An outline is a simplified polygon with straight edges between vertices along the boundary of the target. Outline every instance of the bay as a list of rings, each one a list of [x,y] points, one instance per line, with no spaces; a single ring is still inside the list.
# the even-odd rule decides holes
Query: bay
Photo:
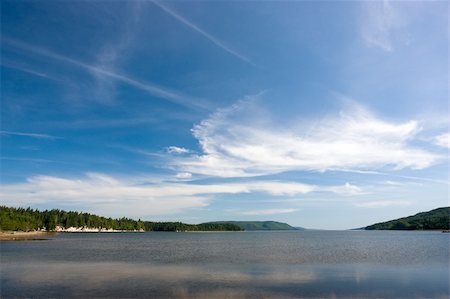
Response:
[[[449,298],[449,234],[431,231],[269,231],[265,232],[228,232],[186,233],[157,232],[141,233],[70,233],[54,235],[48,240],[1,242],[1,267],[0,288],[1,298],[239,298]]]

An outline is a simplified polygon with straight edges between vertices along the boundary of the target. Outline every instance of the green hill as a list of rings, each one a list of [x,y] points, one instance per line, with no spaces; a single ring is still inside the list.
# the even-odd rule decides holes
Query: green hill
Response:
[[[222,221],[218,222],[211,222],[209,223],[224,224],[231,224],[239,226],[242,230],[248,231],[265,230],[297,230],[300,228],[296,228],[284,223],[272,221]]]
[[[415,215],[398,219],[380,223],[378,223],[365,227],[366,230],[435,230],[448,230],[450,227],[450,207],[444,207],[436,209],[426,212],[422,212]]]

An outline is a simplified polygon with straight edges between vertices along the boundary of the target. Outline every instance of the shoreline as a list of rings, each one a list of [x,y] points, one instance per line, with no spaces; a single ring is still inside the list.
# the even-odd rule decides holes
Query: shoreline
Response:
[[[25,232],[21,231],[0,231],[0,241],[21,240],[31,240],[36,239],[42,237],[51,236],[56,234],[56,232],[36,231]]]
[[[31,231],[27,232],[23,231],[0,231],[0,241],[9,241],[32,240],[37,240],[43,237],[47,237],[56,235],[62,233],[74,234],[81,233],[93,233],[91,234],[100,233],[141,233],[146,231],[132,230],[123,230],[101,229],[96,228],[94,229],[74,229],[68,228],[70,229],[60,229],[53,231]]]

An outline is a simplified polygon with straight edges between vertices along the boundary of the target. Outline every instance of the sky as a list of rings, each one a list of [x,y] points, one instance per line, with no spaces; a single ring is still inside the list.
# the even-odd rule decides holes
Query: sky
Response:
[[[329,229],[356,228],[449,205],[449,118],[448,1],[113,1],[1,0],[1,204],[9,206],[82,211],[110,217],[128,217],[136,219],[193,223],[221,220],[275,220],[306,228]]]

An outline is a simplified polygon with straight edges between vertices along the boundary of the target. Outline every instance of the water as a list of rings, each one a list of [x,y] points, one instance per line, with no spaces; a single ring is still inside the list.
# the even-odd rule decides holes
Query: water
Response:
[[[158,233],[76,234],[61,234],[52,236],[50,240],[1,242],[1,270],[0,285],[2,298],[17,297],[59,298],[64,297],[93,298],[261,298],[449,298],[449,234],[438,232],[338,231],[295,231],[289,232]]]

